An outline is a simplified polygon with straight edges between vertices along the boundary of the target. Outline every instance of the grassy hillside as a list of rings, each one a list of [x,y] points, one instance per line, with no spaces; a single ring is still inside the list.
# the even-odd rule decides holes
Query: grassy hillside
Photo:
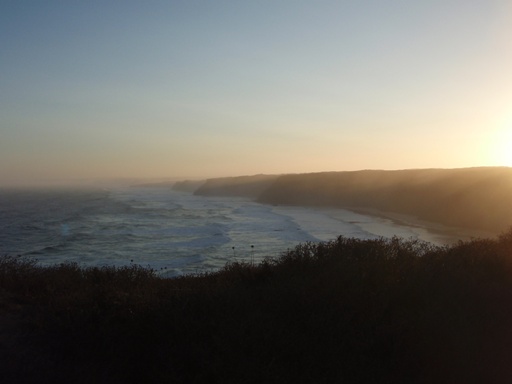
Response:
[[[341,237],[332,242],[316,244],[306,243],[260,265],[230,264],[217,273],[162,280],[148,270],[135,266],[127,268],[80,268],[72,263],[44,269],[22,258],[4,257],[0,259],[0,372],[2,383],[346,383],[504,383],[512,381],[512,230],[496,239],[479,239],[446,247],[436,247],[423,243],[398,239],[361,240]]]

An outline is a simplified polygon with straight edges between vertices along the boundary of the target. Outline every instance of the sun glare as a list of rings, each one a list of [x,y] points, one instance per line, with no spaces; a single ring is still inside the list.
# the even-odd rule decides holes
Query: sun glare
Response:
[[[512,126],[508,126],[510,127],[501,130],[497,136],[497,141],[494,150],[495,152],[493,157],[497,165],[508,166],[512,166]]]
[[[487,148],[487,158],[490,162],[490,165],[512,167],[512,114],[508,114],[505,119],[504,117],[498,125],[499,128],[490,135]]]

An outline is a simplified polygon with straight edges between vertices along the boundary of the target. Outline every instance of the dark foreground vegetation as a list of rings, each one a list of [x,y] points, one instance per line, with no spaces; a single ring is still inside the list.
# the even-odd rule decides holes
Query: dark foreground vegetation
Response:
[[[511,231],[495,239],[480,239],[440,248],[423,243],[398,239],[362,240],[341,237],[329,243],[299,245],[276,260],[269,260],[257,266],[234,263],[215,273],[163,280],[142,267],[82,269],[72,263],[44,269],[22,258],[5,257],[0,259],[0,376],[3,383],[369,383],[512,383],[512,235]]]

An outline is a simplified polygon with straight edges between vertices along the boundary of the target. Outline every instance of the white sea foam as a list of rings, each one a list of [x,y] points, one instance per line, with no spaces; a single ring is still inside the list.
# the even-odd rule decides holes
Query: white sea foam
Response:
[[[14,194],[0,194],[0,254],[19,254],[35,257],[43,264],[74,262],[84,266],[111,265],[122,266],[134,263],[150,267],[167,276],[216,270],[232,260],[259,261],[266,257],[274,257],[302,242],[331,240],[340,235],[365,239],[395,236],[440,242],[436,235],[419,226],[400,224],[389,219],[364,215],[341,209],[320,209],[263,205],[241,198],[203,197],[159,188],[127,188],[112,190],[109,194],[103,191],[29,192]]]

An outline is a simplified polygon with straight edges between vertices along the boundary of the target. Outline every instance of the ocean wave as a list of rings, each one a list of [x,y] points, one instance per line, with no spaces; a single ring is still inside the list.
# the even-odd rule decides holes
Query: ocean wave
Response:
[[[34,256],[50,254],[59,252],[63,249],[65,245],[63,244],[56,244],[52,245],[48,245],[41,248],[34,249],[30,251],[22,253],[21,255],[24,256]]]
[[[35,192],[18,195],[0,195],[0,252],[37,258],[44,264],[75,262],[85,266],[102,265],[128,265],[135,263],[153,268],[167,275],[208,271],[222,266],[233,260],[258,261],[268,257],[274,257],[302,242],[330,240],[342,235],[364,238],[372,238],[388,233],[418,234],[419,229],[399,228],[394,223],[342,210],[315,209],[262,205],[245,199],[195,196],[191,194],[151,188],[133,189],[126,188],[108,191]]]

